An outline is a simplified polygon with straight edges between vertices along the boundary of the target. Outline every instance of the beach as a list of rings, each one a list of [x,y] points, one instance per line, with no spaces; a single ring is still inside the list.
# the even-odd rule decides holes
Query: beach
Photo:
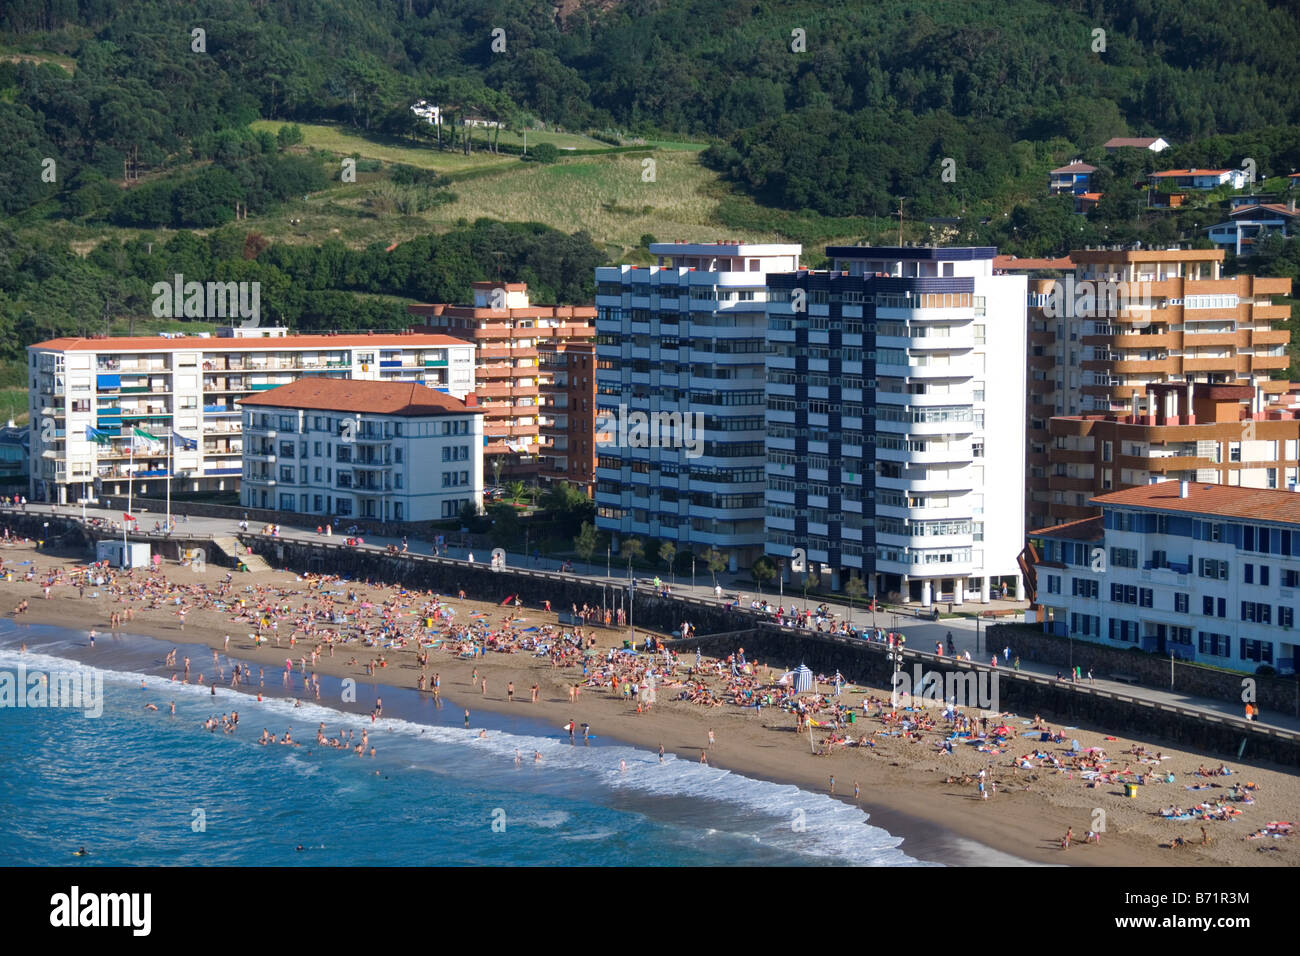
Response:
[[[432,596],[356,582],[323,582],[285,571],[233,575],[219,607],[201,606],[223,587],[226,569],[167,566],[163,572],[133,572],[136,600],[117,603],[108,587],[80,586],[70,576],[85,565],[76,558],[37,553],[28,543],[9,543],[0,552],[14,580],[0,584],[4,613],[27,601],[16,621],[108,632],[110,613],[134,609],[120,629],[169,641],[191,660],[190,682],[219,676],[228,687],[232,669],[198,644],[262,668],[266,688],[281,688],[287,658],[291,659],[295,692],[307,699],[299,661],[307,656],[306,672],[356,680],[356,710],[367,714],[387,685],[417,691],[420,677],[438,674],[445,707],[470,711],[470,733],[478,733],[475,713],[523,713],[558,729],[572,722],[579,747],[584,723],[602,737],[699,761],[753,778],[789,784],[814,793],[828,793],[834,776],[834,797],[867,809],[871,823],[903,838],[902,850],[916,859],[955,862],[950,838],[977,844],[1029,863],[1090,866],[1199,865],[1296,865],[1295,837],[1244,839],[1272,821],[1293,821],[1300,806],[1300,777],[1276,768],[1231,761],[1232,776],[1195,776],[1194,770],[1219,768],[1221,759],[1172,748],[1113,728],[1050,726],[1065,742],[1041,743],[1030,714],[992,717],[1013,730],[1000,754],[981,752],[963,742],[950,755],[937,748],[949,732],[934,711],[935,730],[915,740],[883,735],[892,725],[861,709],[862,698],[888,699],[888,688],[848,686],[839,699],[856,711],[851,736],[869,735],[874,746],[834,748],[825,756],[812,753],[830,732],[822,726],[796,733],[796,718],[776,707],[755,708],[675,700],[684,688],[663,680],[649,709],[607,687],[572,688],[583,683],[582,657],[572,653],[560,661],[518,648],[462,658],[446,643],[437,647],[364,647],[358,638],[334,646],[332,657],[320,634],[356,635],[362,627],[436,636],[453,624],[464,627],[477,617],[491,630],[536,638],[557,616],[534,606],[511,610],[444,594],[438,605],[451,613],[430,629],[423,627]],[[1160,775],[1172,773],[1176,782],[1139,785],[1135,799],[1113,782],[1089,788],[1077,771],[1051,767],[1073,742],[1104,749],[1114,769],[1141,763],[1133,748],[1161,754]],[[1250,782],[1250,802],[1232,803],[1241,813],[1226,821],[1170,820],[1157,815],[1161,809],[1223,799],[1234,786]],[[314,638],[288,641],[301,607],[323,598],[349,613],[347,624],[318,627]],[[582,629],[597,640],[587,664],[592,672],[631,635],[627,629]],[[699,676],[714,698],[723,699],[730,671],[705,657]],[[793,661],[748,661],[759,682],[783,672]],[[1050,756],[1032,759],[1033,769],[1014,767],[1011,758],[1037,750]],[[260,647],[252,637],[262,618],[276,624]],[[673,680],[695,666],[694,652],[679,656]],[[54,569],[63,575],[45,598],[45,580]],[[985,769],[988,799],[980,799],[977,774]],[[369,675],[366,664],[382,655],[385,663]],[[1100,829],[1100,843],[1084,843],[1094,826]],[[1067,851],[1060,844],[1068,828],[1075,840]],[[255,675],[240,690],[257,693]],[[182,668],[157,667],[164,679]],[[417,653],[429,654],[427,668],[416,663]],[[79,659],[94,663],[89,643]],[[1212,840],[1200,846],[1202,825]]]

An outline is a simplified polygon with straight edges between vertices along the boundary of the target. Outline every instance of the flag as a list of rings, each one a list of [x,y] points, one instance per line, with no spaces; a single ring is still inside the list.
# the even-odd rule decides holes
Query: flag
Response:
[[[174,443],[179,447],[185,450],[192,450],[197,448],[197,440],[186,437],[173,429],[171,436]]]
[[[85,436],[88,441],[92,441],[98,444],[105,445],[109,444],[109,436],[93,426],[87,425],[86,428]]]
[[[124,520],[128,522],[133,522],[137,520],[131,515],[127,513],[123,513]]]
[[[163,440],[156,436],[138,427],[133,429],[133,433],[136,437],[153,442],[160,442]]]

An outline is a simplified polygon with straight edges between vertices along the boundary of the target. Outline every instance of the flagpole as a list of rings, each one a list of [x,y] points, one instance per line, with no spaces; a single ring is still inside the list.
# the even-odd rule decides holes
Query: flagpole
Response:
[[[166,531],[170,535],[171,530],[170,489],[173,467],[173,436],[169,434],[168,441],[168,465],[166,483]]]

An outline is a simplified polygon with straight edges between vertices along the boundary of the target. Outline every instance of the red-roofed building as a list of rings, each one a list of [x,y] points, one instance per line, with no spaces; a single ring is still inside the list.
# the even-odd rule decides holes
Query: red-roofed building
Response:
[[[1071,163],[1050,171],[1049,188],[1049,194],[1079,194],[1088,191],[1091,175],[1096,172],[1097,167],[1076,160]]]
[[[466,402],[417,383],[308,378],[241,399],[244,438],[241,501],[245,506],[301,513],[326,521],[356,519],[384,522],[422,522],[455,519],[466,504],[481,507],[483,484],[483,411],[472,394]]]
[[[1297,649],[1294,591],[1300,584],[1300,495],[1293,490],[1248,488],[1196,481],[1166,481],[1108,493],[1091,499],[1102,516],[1030,532],[1039,605],[1044,609],[1045,627],[1057,633],[1117,648],[1130,647],[1252,673],[1263,666],[1294,674]]]
[[[28,346],[32,457],[29,498],[68,504],[103,494],[126,495],[129,482],[135,495],[163,495],[170,479],[172,492],[237,491],[241,474],[242,432],[238,399],[304,379],[325,378],[417,383],[462,399],[473,390],[474,349],[461,339],[441,334],[382,333],[290,334],[283,328],[230,328],[215,336],[171,333],[156,336],[59,338]],[[166,442],[141,445],[130,455],[130,437],[135,427],[172,440],[171,456]]]
[[[1130,148],[1147,149],[1154,152],[1160,152],[1168,148],[1170,144],[1161,137],[1115,137],[1105,142],[1104,147],[1109,154],[1124,148]]]
[[[1155,172],[1149,176],[1153,186],[1170,183],[1179,188],[1202,190],[1210,190],[1229,183],[1234,189],[1243,189],[1247,181],[1247,172],[1243,169],[1193,169],[1174,169]]]
[[[1027,527],[1043,527],[1096,514],[1088,499],[1098,493],[1144,482],[1155,475],[1284,487],[1297,466],[1293,412],[1276,401],[1289,383],[1272,379],[1273,371],[1287,367],[1288,330],[1273,327],[1290,315],[1287,306],[1273,304],[1273,297],[1290,293],[1290,280],[1243,275],[1222,276],[1223,250],[1095,248],[1071,251],[1075,271],[1064,279],[1029,280],[1028,336]],[[1077,289],[1099,292],[1110,284],[1126,292],[1113,303],[1100,294],[1090,302],[1078,300]],[[1229,386],[1245,387],[1241,393],[1222,391]]]

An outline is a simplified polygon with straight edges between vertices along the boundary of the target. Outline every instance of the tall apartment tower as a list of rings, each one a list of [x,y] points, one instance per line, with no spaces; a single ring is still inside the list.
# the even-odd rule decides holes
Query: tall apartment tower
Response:
[[[594,491],[596,448],[596,390],[595,325],[594,316],[590,319],[577,319],[558,328],[539,327],[539,383],[542,408],[540,430],[541,465],[540,476],[543,483],[568,482],[591,497]]]
[[[486,414],[484,422],[486,480],[496,483],[503,480],[537,478],[542,468],[541,413],[542,394],[539,379],[539,340],[543,337],[557,339],[571,332],[578,338],[590,338],[589,325],[595,314],[591,307],[531,305],[526,283],[473,282],[474,305],[421,304],[408,306],[408,312],[425,320],[424,331],[443,333],[474,343],[477,351],[475,392]]]
[[[1289,293],[1290,280],[1241,275],[1225,279],[1221,273],[1223,250],[1155,250],[1110,248],[1075,250],[1070,255],[1074,268],[1064,279],[1032,279],[1029,299],[1028,524],[1035,529],[1097,514],[1089,499],[1099,492],[1145,483],[1152,476],[1193,480],[1216,464],[1214,450],[1199,443],[1231,441],[1223,430],[1168,430],[1198,424],[1197,408],[1202,399],[1216,403],[1248,396],[1245,413],[1220,405],[1212,414],[1220,425],[1233,419],[1265,421],[1290,383],[1269,378],[1274,370],[1286,368],[1288,332],[1275,326],[1289,315],[1286,307],[1272,305],[1272,296]],[[1142,427],[1106,460],[1105,445],[1076,441],[1095,429],[1076,423],[1094,417]],[[1259,461],[1262,484],[1270,467],[1285,469],[1295,451],[1246,444],[1227,453],[1239,462]],[[1287,440],[1288,428],[1269,427],[1266,441]],[[1118,301],[1101,293],[1108,282],[1120,285]],[[1240,386],[1250,392],[1225,392],[1217,386]],[[1222,471],[1214,480],[1234,479]],[[1076,420],[1075,424],[1054,421],[1062,417]],[[1192,389],[1166,388],[1189,383]],[[1172,456],[1182,462],[1161,461]]]
[[[662,428],[650,442],[623,440],[625,429],[606,429],[610,441],[599,446],[596,471],[597,526],[619,536],[665,538],[698,553],[712,546],[728,555],[733,568],[747,565],[764,552],[765,428],[767,321],[764,302],[769,273],[796,271],[801,250],[798,244],[757,244],[730,241],[711,243],[653,243],[649,250],[659,260],[655,267],[597,267],[597,411],[613,423],[641,414],[654,421],[695,422],[695,412],[702,416],[698,447],[684,447],[682,432]]]
[[[922,602],[989,600],[993,587],[1005,582],[1024,595],[1017,560],[1023,546],[1024,516],[1020,493],[1024,475],[1025,343],[1026,279],[993,275],[994,248],[828,247],[833,270],[770,276],[767,308],[770,340],[767,392],[767,553],[789,564],[793,549],[804,549],[810,567],[822,566],[836,589],[860,574],[868,593]]]

